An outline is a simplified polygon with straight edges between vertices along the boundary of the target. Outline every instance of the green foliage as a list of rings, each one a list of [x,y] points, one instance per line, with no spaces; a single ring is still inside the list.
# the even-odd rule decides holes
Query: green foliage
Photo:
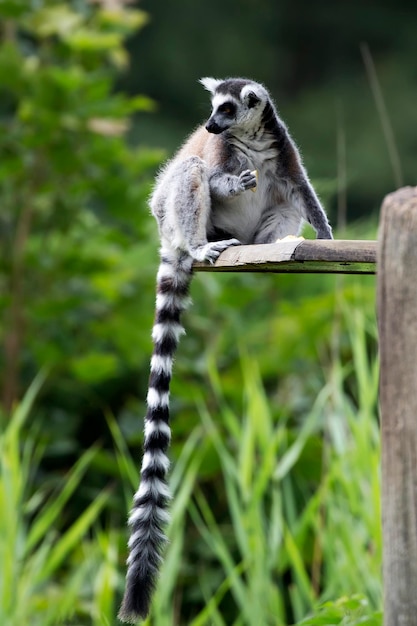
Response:
[[[45,376],[39,376],[30,387],[21,404],[17,406],[0,438],[0,502],[2,513],[0,520],[0,558],[2,565],[0,580],[0,622],[9,626],[56,626],[77,615],[81,623],[103,624],[100,615],[114,612],[115,566],[117,547],[114,532],[97,534],[93,542],[88,535],[109,498],[109,491],[104,491],[95,498],[75,522],[69,524],[65,514],[66,505],[74,495],[97,451],[92,449],[83,454],[71,470],[54,486],[47,481],[38,489],[33,486],[33,475],[42,458],[43,450],[36,431],[29,437],[23,434],[23,428],[30,415],[34,400]],[[93,597],[95,601],[96,616],[90,607]],[[94,617],[93,621],[83,621],[86,614]],[[91,584],[93,574],[97,587]]]
[[[379,435],[376,417],[378,368],[374,353],[375,319],[363,309],[363,292],[349,302],[349,289],[337,294],[339,311],[331,325],[332,355],[321,362],[324,385],[309,409],[299,414],[282,405],[282,396],[266,392],[255,355],[241,348],[239,373],[234,373],[234,394],[211,353],[207,386],[203,395],[200,384],[198,405],[201,423],[187,432],[173,466],[171,485],[174,492],[169,546],[148,624],[159,626],[187,624],[191,626],[264,624],[274,626],[332,624],[380,626],[381,583],[380,579],[381,543],[379,500]],[[5,573],[2,580],[5,622],[12,624],[107,624],[114,625],[123,579],[124,529],[113,523],[92,536],[88,531],[112,496],[108,490],[95,497],[76,521],[70,522],[68,503],[74,499],[88,468],[94,464],[100,452],[96,448],[86,451],[63,479],[45,482],[39,489],[32,481],[44,450],[36,427],[22,442],[22,434],[40,379],[14,414],[1,438],[0,496],[4,512],[0,548]],[[139,477],[137,462],[131,458],[125,439],[115,419],[109,413],[108,424],[115,446],[116,473],[127,507]],[[297,305],[301,318],[312,306],[307,297]],[[328,332],[326,328],[316,331],[316,341]]]
[[[298,626],[334,626],[340,624],[344,626],[382,626],[382,612],[370,610],[366,598],[360,595],[355,595],[349,598],[344,597],[334,602],[327,602],[319,607],[315,616],[307,618],[298,623]]]
[[[345,328],[350,338],[352,361],[342,365],[342,345],[335,345],[327,376],[328,381],[309,410],[304,412],[301,422],[290,419],[288,415],[276,420],[271,407],[271,398],[266,396],[253,356],[242,356],[242,381],[236,385],[244,392],[242,413],[235,413],[235,400],[224,395],[224,385],[215,368],[211,368],[211,382],[217,398],[217,405],[209,410],[203,403],[200,413],[205,429],[205,439],[211,444],[201,465],[219,469],[212,478],[200,479],[188,509],[195,526],[194,546],[189,548],[189,560],[198,579],[187,592],[194,598],[202,596],[204,607],[195,615],[187,615],[184,624],[284,625],[289,623],[290,616],[297,621],[313,610],[317,602],[361,591],[369,600],[372,610],[381,605],[380,565],[381,561],[381,538],[379,500],[379,436],[376,418],[378,372],[375,359],[368,356],[368,341],[374,337],[375,329],[360,309],[345,306],[340,319],[336,321],[336,343]],[[354,402],[347,390],[354,386],[360,391]],[[347,608],[340,603],[339,615]],[[206,547],[197,547],[202,540]]]
[[[156,230],[145,205],[151,179],[162,153],[129,143],[133,115],[154,111],[154,102],[142,94],[124,95],[117,88],[129,62],[125,40],[146,23],[147,15],[122,3],[7,0],[0,3],[2,37],[0,47],[0,282],[2,418],[0,441],[0,562],[0,622],[11,626],[116,625],[117,605],[122,593],[126,551],[126,512],[137,484],[143,408],[149,360],[157,245]],[[376,416],[377,372],[373,278],[204,274],[193,281],[194,308],[184,321],[188,334],[180,348],[173,383],[173,498],[170,543],[149,623],[158,626],[186,625],[282,626],[293,623],[377,624],[380,603],[379,440]],[[360,224],[350,236],[374,236],[375,225]],[[333,197],[337,183],[322,184],[322,196]],[[49,376],[31,409],[44,377],[32,378],[47,366]],[[141,121],[140,141],[147,130]]]
[[[196,427],[183,444],[181,454],[174,464],[171,483],[175,493],[169,535],[171,541],[148,623],[157,626],[186,624],[197,626],[217,624],[285,626],[295,621],[301,625],[333,624],[381,626],[381,583],[380,572],[382,544],[379,503],[379,432],[376,418],[378,367],[374,352],[375,322],[373,315],[365,312],[360,298],[351,304],[339,293],[340,315],[333,319],[333,353],[326,365],[326,383],[309,410],[298,419],[288,412],[277,419],[276,412],[281,402],[266,395],[255,356],[242,351],[240,374],[234,376],[234,395],[211,357],[209,369],[210,386],[214,395],[209,409],[207,405],[207,387],[199,403],[202,427]],[[134,487],[137,483],[137,471],[114,420],[110,420],[122,475]]]
[[[4,321],[0,338],[3,345],[2,361],[7,374],[3,382],[4,404],[8,410],[16,396],[23,373],[36,371],[44,363],[53,364],[79,381],[89,384],[118,374],[135,360],[134,348],[142,344],[137,330],[147,315],[135,298],[139,277],[138,267],[144,266],[141,281],[152,280],[150,263],[143,264],[143,259],[152,255],[144,242],[149,238],[145,201],[149,188],[149,179],[161,157],[161,152],[128,146],[125,136],[133,112],[153,110],[153,103],[144,96],[128,97],[114,91],[116,77],[128,62],[123,39],[147,20],[141,11],[119,7],[112,10],[86,3],[77,11],[68,4],[49,1],[23,4],[11,1],[0,6],[0,15],[19,17],[4,22],[4,36],[0,48],[0,193],[2,199],[0,241],[1,248],[0,281],[3,286],[0,302],[0,313]],[[128,322],[120,325],[116,319],[122,306]]]

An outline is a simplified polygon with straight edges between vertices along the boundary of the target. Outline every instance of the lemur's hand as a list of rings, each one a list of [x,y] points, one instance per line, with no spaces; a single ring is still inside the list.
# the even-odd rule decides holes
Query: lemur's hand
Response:
[[[250,189],[254,191],[257,185],[257,171],[244,170],[239,176],[239,186],[241,191],[245,191]]]

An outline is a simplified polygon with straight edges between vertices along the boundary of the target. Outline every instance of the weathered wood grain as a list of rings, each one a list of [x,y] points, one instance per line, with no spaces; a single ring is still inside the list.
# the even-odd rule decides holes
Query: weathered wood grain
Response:
[[[377,245],[376,241],[350,240],[298,240],[281,241],[273,244],[249,245],[231,247],[224,251],[213,265],[206,263],[194,263],[195,271],[240,272],[308,273],[349,273],[374,274],[376,270],[376,255]]]
[[[417,188],[407,187],[386,197],[382,209],[378,254],[378,318],[381,366],[380,381],[380,395],[382,446],[382,505],[385,626],[415,626],[417,622]]]

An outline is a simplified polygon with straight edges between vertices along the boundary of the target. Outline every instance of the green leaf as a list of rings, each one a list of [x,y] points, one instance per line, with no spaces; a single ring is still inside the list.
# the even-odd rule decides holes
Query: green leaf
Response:
[[[71,362],[71,369],[78,378],[90,384],[112,376],[116,373],[119,363],[117,356],[114,354],[108,353],[92,352],[82,356],[73,358]]]
[[[23,398],[14,411],[11,419],[5,433],[5,438],[15,438],[29,417],[31,411],[35,400],[47,377],[48,373],[47,368],[44,368],[36,377],[30,385]]]
[[[42,578],[46,579],[52,575],[61,565],[69,552],[75,548],[83,538],[85,534],[97,520],[99,514],[110,497],[110,491],[107,490],[100,493],[81,515],[51,548],[49,555],[42,574]]]
[[[74,11],[66,4],[59,4],[55,6],[42,8],[30,14],[24,22],[26,28],[39,37],[49,37],[53,35],[63,36],[67,36],[72,32],[77,29],[83,21],[83,15]]]
[[[81,52],[81,51],[90,52],[108,52],[120,46],[123,40],[122,34],[113,32],[111,33],[100,32],[84,27],[65,35],[65,42],[74,50]]]
[[[123,30],[123,32],[128,33],[141,28],[149,22],[149,16],[145,11],[125,8],[121,10],[117,8],[112,9],[108,8],[104,8],[97,13],[97,21],[104,26],[109,27],[115,27]]]
[[[157,106],[156,102],[152,99],[146,96],[142,95],[138,95],[133,97],[128,100],[128,104],[129,112],[134,113],[132,112],[137,112],[141,111],[146,112],[153,112],[156,110]]]
[[[25,14],[28,9],[27,0],[2,0],[0,3],[0,15],[6,18],[18,18]]]
[[[28,552],[46,535],[48,530],[52,527],[62,511],[65,504],[80,484],[81,480],[87,469],[97,452],[97,448],[92,448],[84,453],[71,470],[66,478],[64,486],[61,490],[50,499],[50,501],[44,504],[40,512],[35,518],[28,534],[25,547]]]

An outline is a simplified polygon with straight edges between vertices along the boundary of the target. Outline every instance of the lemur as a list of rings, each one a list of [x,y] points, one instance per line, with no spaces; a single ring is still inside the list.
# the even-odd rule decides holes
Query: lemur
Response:
[[[136,493],[128,523],[131,529],[125,593],[119,615],[122,621],[134,623],[148,614],[166,539],[163,529],[169,519],[167,509],[171,497],[167,482],[169,463],[167,452],[171,436],[169,421],[169,391],[174,353],[183,330],[179,317],[189,303],[188,293],[195,260],[213,263],[226,248],[242,244],[266,244],[299,232],[304,219],[314,227],[318,238],[332,239],[332,231],[325,213],[310,183],[296,146],[264,86],[251,80],[239,78],[225,79],[203,78],[200,82],[211,93],[212,113],[206,124],[199,127],[160,172],[150,199],[151,210],[158,224],[161,243],[159,268],[157,276],[156,316],[152,334],[153,346],[144,430],[144,448],[139,489]]]

